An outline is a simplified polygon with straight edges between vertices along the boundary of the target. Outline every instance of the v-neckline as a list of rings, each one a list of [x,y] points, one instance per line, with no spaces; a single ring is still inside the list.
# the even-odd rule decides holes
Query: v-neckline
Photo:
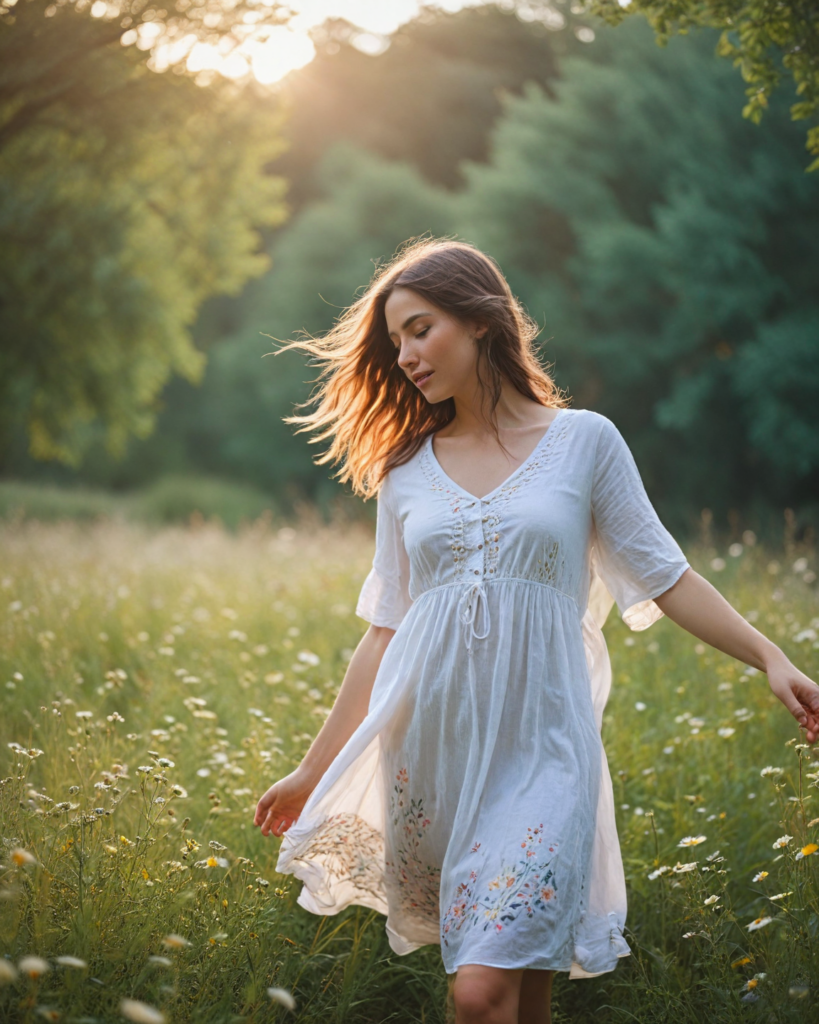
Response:
[[[462,494],[471,499],[482,503],[488,501],[520,473],[535,456],[539,451],[546,438],[551,432],[555,424],[565,410],[564,408],[560,408],[548,427],[525,460],[504,480],[498,486],[481,497],[476,496],[454,481],[443,469],[434,453],[433,440],[435,432],[427,436],[427,448],[430,456],[438,472],[454,487]]]

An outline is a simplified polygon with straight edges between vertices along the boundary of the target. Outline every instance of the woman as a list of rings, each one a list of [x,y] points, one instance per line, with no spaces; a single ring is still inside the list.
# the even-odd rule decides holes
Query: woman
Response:
[[[371,624],[352,657],[334,707],[299,767],[261,797],[254,820],[264,835],[284,836],[276,869],[304,880],[299,904],[318,914],[333,914],[354,903],[385,912],[390,946],[401,955],[427,943],[440,943],[459,1024],[548,1021],[553,971],[588,978],[613,969],[630,951],[624,937],[626,895],[610,778],[599,730],[612,677],[601,626],[614,598],[631,629],[644,629],[665,614],[702,641],[767,673],[770,686],[814,743],[819,731],[819,689],[691,568],[648,501],[633,458],[613,423],[596,413],[570,409],[533,353],[537,326],[524,314],[495,263],[469,244],[433,239],[410,245],[385,268],[324,339],[292,342],[325,362],[316,412],[289,418],[334,438],[322,461],[346,459],[342,478],[365,496],[378,492],[375,557],[355,611]]]

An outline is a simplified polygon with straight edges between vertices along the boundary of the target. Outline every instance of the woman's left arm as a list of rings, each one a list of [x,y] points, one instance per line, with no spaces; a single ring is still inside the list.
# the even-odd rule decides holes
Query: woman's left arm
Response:
[[[674,585],[654,600],[666,616],[707,644],[767,674],[771,689],[806,731],[806,741],[812,744],[819,738],[819,686],[793,665],[781,649],[746,621],[708,581],[689,567]]]

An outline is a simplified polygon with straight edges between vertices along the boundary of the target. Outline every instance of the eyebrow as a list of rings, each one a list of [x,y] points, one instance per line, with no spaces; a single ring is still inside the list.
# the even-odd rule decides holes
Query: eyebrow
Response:
[[[420,312],[414,314],[407,318],[401,326],[402,331],[406,328],[417,319],[422,317],[432,315],[430,312]],[[390,332],[388,337],[392,338],[395,336],[395,332]]]

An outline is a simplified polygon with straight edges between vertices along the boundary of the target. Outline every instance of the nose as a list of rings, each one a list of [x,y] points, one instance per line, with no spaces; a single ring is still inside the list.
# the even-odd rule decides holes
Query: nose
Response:
[[[400,345],[399,355],[397,361],[400,368],[408,375],[410,375],[414,366],[417,365],[417,357],[413,354],[412,349],[410,344],[406,344],[403,340]]]

